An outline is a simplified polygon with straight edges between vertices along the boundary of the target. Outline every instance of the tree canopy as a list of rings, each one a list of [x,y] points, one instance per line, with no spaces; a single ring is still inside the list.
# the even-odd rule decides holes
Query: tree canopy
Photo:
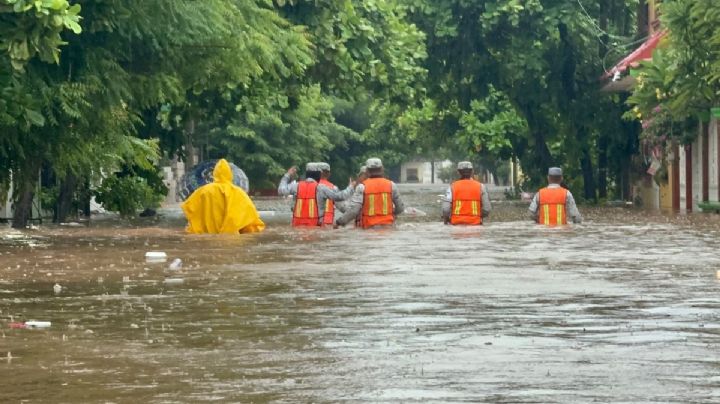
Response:
[[[112,191],[112,183],[137,186],[138,194],[145,194],[156,180],[152,173],[161,159],[226,157],[245,169],[256,188],[270,187],[286,167],[320,159],[329,160],[340,174],[354,173],[362,159],[377,154],[392,166],[414,157],[474,159],[493,171],[501,161],[518,158],[532,185],[538,185],[548,165],[563,165],[588,200],[606,196],[609,184],[619,184],[627,169],[627,156],[634,152],[631,126],[618,120],[624,109],[622,96],[598,96],[599,80],[608,58],[619,57],[635,39],[634,0],[484,0],[217,0],[195,1],[157,0],[0,0],[0,184],[6,191],[12,180],[15,189],[16,223],[21,228],[27,221],[29,204],[37,190],[39,171],[43,172],[43,189],[55,188],[57,220],[64,220],[63,198],[111,176],[134,176],[132,181],[109,180],[101,189]]]
[[[645,62],[635,73],[638,84],[628,102],[634,107],[629,116],[643,122],[643,139],[651,144],[661,145],[673,141],[685,144],[692,142],[697,133],[697,121],[708,121],[711,108],[720,106],[720,11],[713,0],[676,0],[660,4],[661,21],[668,34],[654,54],[652,61]]]

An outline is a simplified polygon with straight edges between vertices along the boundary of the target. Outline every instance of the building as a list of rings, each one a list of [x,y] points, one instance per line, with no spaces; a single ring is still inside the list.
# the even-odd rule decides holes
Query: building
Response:
[[[407,183],[429,184],[438,183],[443,183],[442,176],[442,171],[445,169],[452,168],[453,164],[450,160],[437,161],[417,160],[402,163],[400,169],[400,183]]]
[[[700,211],[704,208],[708,210],[720,210],[720,117],[711,116],[708,122],[701,122],[698,126],[697,136],[691,144],[683,145],[672,145],[661,158],[652,157],[658,165],[664,156],[668,177],[659,181],[643,181],[637,188],[640,198],[645,202],[645,206],[688,211]],[[640,22],[646,22],[647,39],[634,51],[625,57],[602,77],[609,82],[602,87],[604,92],[616,92],[629,91],[636,81],[629,75],[629,71],[637,66],[641,60],[651,60],[654,49],[660,45],[667,32],[661,28],[657,13],[656,0],[646,0],[644,11],[640,16]],[[648,169],[648,173],[655,173],[654,169]]]

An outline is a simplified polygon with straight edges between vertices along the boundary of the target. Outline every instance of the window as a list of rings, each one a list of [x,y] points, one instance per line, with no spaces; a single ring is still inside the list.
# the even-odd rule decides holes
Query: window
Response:
[[[409,168],[407,169],[406,170],[406,182],[419,182],[418,173],[418,169],[416,168]]]

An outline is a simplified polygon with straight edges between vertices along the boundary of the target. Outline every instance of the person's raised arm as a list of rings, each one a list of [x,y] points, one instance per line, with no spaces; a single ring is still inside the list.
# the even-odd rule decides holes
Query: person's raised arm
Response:
[[[278,193],[280,196],[295,195],[297,192],[297,182],[295,181],[290,182],[296,175],[297,171],[297,167],[293,166],[283,176],[278,187]]]

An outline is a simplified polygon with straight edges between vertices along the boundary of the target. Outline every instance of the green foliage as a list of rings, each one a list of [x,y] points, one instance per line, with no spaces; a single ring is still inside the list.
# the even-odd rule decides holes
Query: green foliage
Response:
[[[660,4],[661,20],[668,32],[661,49],[655,51],[652,62],[644,62],[636,74],[637,84],[628,102],[635,107],[629,117],[641,120],[644,126],[651,130],[658,126],[655,115],[659,107],[671,122],[665,125],[672,128],[667,135],[667,139],[685,143],[691,142],[695,135],[694,127],[698,121],[706,119],[710,108],[720,105],[720,12],[714,0],[676,0]]]
[[[473,100],[470,104],[470,111],[462,111],[459,120],[461,130],[458,131],[456,142],[467,150],[477,152],[486,151],[492,155],[507,159],[511,156],[513,140],[525,136],[527,132],[526,123],[515,110],[506,96],[491,87],[487,97],[481,100]]]
[[[134,216],[139,209],[158,207],[164,196],[157,192],[153,188],[144,178],[135,176],[119,176],[113,175],[103,179],[102,183],[95,192],[97,202],[101,203],[107,210],[114,211],[125,217]]]
[[[337,174],[355,173],[362,160],[374,154],[384,159],[387,166],[398,165],[409,157],[425,156],[470,159],[493,171],[512,155],[520,157],[526,172],[539,177],[549,163],[565,163],[570,170],[580,170],[579,163],[563,156],[583,156],[582,172],[590,172],[596,142],[608,141],[609,149],[625,150],[626,137],[611,124],[620,100],[599,100],[595,95],[597,75],[601,72],[599,37],[606,34],[621,42],[622,20],[631,15],[632,0],[618,0],[610,17],[603,1],[552,0],[489,0],[481,3],[465,0],[220,0],[190,1],[162,0],[0,0],[0,149],[0,183],[7,188],[10,170],[17,189],[33,189],[40,166],[52,171],[60,182],[70,174],[80,182],[128,167],[134,168],[122,179],[107,178],[103,183],[104,198],[114,209],[129,212],[139,203],[129,192],[134,189],[146,200],[148,183],[126,178],[149,177],[160,158],[226,157],[243,168],[256,188],[272,187],[287,166],[328,159]],[[594,18],[607,18],[607,33],[600,34]],[[111,197],[111,188],[121,192]]]
[[[81,9],[79,4],[72,5],[66,0],[45,0],[41,1],[29,0],[0,0],[0,49],[9,57],[12,68],[18,71],[22,71],[24,67],[32,58],[38,56],[43,62],[54,63],[59,63],[59,47],[65,44],[60,35],[64,30],[68,29],[77,34],[81,32],[79,13]]]
[[[426,151],[437,150],[441,146],[463,153],[466,159],[478,154],[489,161],[514,155],[519,157],[524,171],[536,184],[542,181],[548,165],[563,165],[571,175],[581,172],[589,187],[584,190],[592,197],[596,172],[593,165],[599,160],[599,144],[605,144],[603,154],[609,147],[621,150],[616,163],[625,160],[630,152],[621,136],[615,137],[604,123],[618,118],[619,101],[598,96],[598,77],[603,70],[603,59],[609,55],[622,54],[622,50],[607,49],[612,42],[632,42],[634,32],[629,29],[636,1],[616,1],[611,8],[606,1],[544,0],[491,0],[480,2],[461,0],[408,0],[403,3],[412,20],[427,34],[428,95],[433,98],[434,113],[423,132],[429,140],[418,143],[427,145]],[[565,156],[582,156],[582,164],[577,160]]]
[[[444,183],[449,183],[453,181],[459,177],[457,171],[454,166],[450,165],[448,166],[444,166],[439,169],[438,178]]]

